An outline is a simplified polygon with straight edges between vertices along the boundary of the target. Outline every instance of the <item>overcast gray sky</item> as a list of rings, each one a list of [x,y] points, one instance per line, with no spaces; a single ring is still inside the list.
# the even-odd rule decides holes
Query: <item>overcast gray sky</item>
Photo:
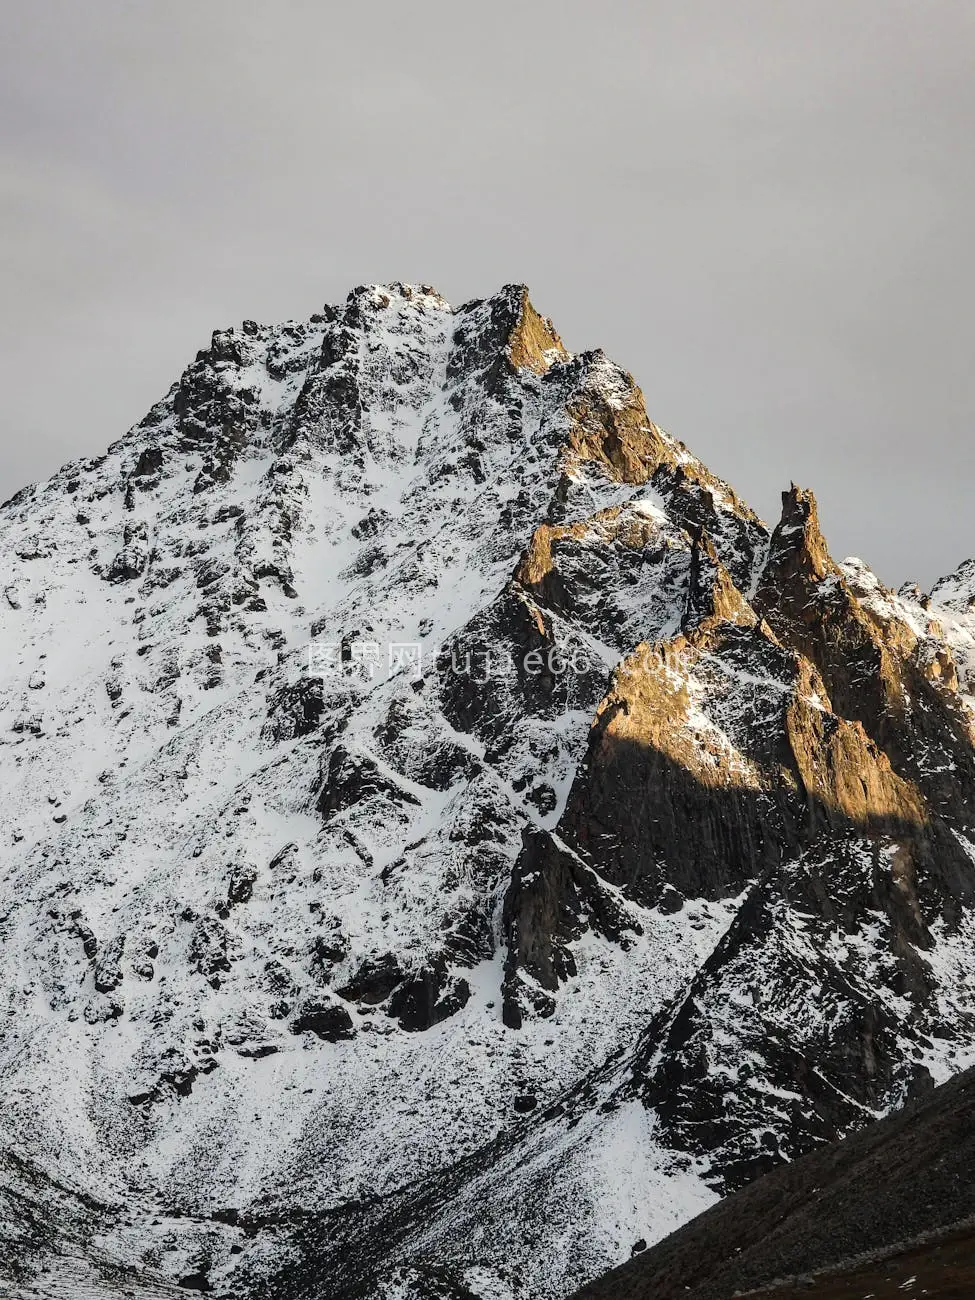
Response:
[[[768,517],[791,478],[816,490],[834,553],[861,553],[889,583],[914,575],[927,582],[975,552],[972,503],[975,303],[975,4],[970,0],[491,0],[342,0],[0,0],[0,496],[82,454],[97,453],[142,415],[219,325],[306,315],[359,283],[395,279],[431,282],[455,302],[522,280],[574,350],[600,346],[637,375],[653,418],[677,434]]]

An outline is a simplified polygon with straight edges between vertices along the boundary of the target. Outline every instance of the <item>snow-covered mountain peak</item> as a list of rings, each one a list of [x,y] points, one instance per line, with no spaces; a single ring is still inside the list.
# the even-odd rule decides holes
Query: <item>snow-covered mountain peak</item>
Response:
[[[7,1253],[25,1295],[41,1267],[80,1269],[92,1295],[121,1266],[147,1297],[188,1278],[237,1294],[312,1295],[323,1271],[336,1297],[559,1295],[755,1172],[880,1112],[966,1058],[974,882],[970,620],[962,570],[926,598],[887,591],[862,562],[833,563],[810,494],[792,488],[774,531],[681,443],[652,423],[635,380],[598,351],[570,354],[519,285],[453,309],[428,286],[364,286],[303,322],[220,329],[151,412],[103,456],[76,462],[0,509],[8,570],[1,607],[0,757],[8,808],[0,869],[1,1190],[25,1243]]]

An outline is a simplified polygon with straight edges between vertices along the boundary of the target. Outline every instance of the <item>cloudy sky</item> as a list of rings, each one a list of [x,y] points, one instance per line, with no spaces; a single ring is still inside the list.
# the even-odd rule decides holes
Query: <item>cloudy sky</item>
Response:
[[[407,0],[0,0],[0,496],[77,455],[99,452],[146,411],[218,325],[306,315],[359,283],[396,279],[430,282],[456,302],[523,280],[572,348],[600,346],[637,375],[653,418],[679,435],[769,518],[791,478],[816,490],[834,552],[863,554],[887,581],[929,580],[975,552],[972,346],[975,335],[975,5],[969,0],[652,0]]]

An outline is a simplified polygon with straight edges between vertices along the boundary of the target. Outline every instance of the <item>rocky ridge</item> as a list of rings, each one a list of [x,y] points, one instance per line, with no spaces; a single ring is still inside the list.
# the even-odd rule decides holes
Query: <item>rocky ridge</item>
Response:
[[[519,286],[453,310],[429,287],[363,287],[304,322],[219,330],[162,401],[105,456],[72,464],[0,510],[9,563],[0,623],[6,645],[0,748],[9,806],[0,885],[0,1137],[10,1161],[0,1180],[18,1206],[63,1201],[66,1239],[84,1197],[91,1270],[161,1290],[176,1285],[285,1297],[559,1297],[737,1186],[918,1096],[971,1059],[975,784],[975,571],[969,562],[930,592],[886,590],[862,562],[831,559],[810,494],[793,487],[771,532],[733,490],[651,420],[634,380],[599,352],[571,355]],[[3,1267],[24,1296],[65,1254],[32,1212],[8,1240]]]

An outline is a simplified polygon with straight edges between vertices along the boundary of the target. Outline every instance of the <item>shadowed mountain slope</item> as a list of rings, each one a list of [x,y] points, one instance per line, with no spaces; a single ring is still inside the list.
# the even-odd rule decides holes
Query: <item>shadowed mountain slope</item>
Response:
[[[717,1205],[655,1247],[577,1293],[575,1300],[661,1300],[680,1295],[692,1300],[725,1300],[740,1293],[765,1297],[798,1294],[827,1297],[866,1294],[876,1282],[879,1295],[891,1294],[888,1277],[901,1295],[969,1295],[962,1285],[975,1271],[975,1189],[969,1176],[975,1154],[975,1071],[969,1071],[939,1088],[926,1100],[841,1141],[773,1171]]]

